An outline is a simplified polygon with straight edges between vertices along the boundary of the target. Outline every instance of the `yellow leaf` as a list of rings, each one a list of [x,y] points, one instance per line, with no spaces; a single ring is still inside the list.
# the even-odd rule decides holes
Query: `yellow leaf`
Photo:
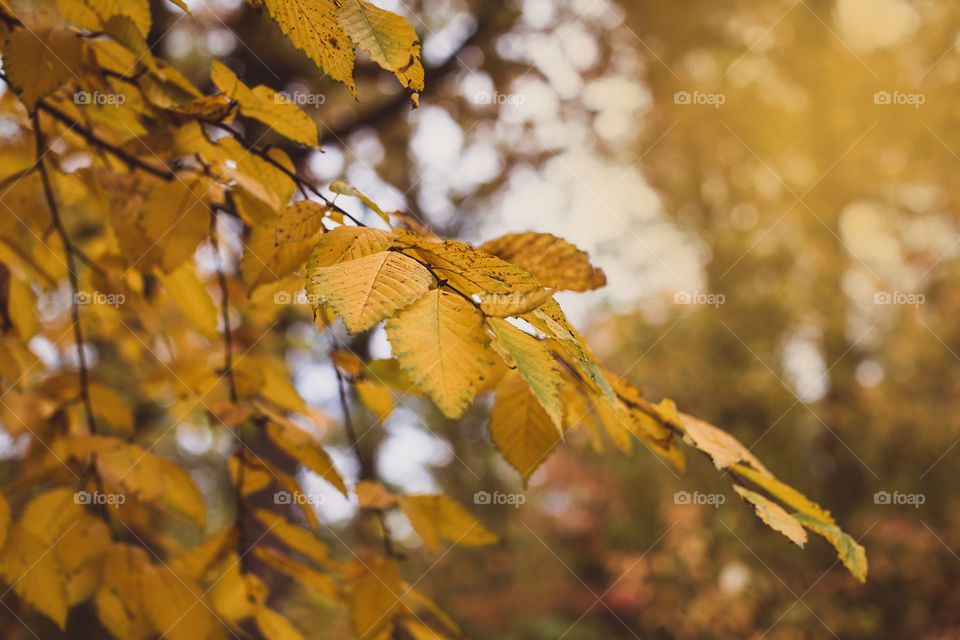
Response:
[[[310,146],[316,146],[318,142],[317,126],[311,117],[282,95],[263,85],[258,86],[251,90],[226,66],[215,60],[212,65],[211,78],[217,88],[239,104],[242,115],[258,120],[291,140]]]
[[[391,508],[397,505],[398,501],[397,497],[386,489],[381,483],[371,480],[361,480],[353,487],[358,499],[358,506],[365,509],[386,510]]]
[[[481,524],[461,505],[450,497],[443,495],[409,495],[400,499],[400,505],[414,529],[430,550],[437,550],[442,539],[461,546],[477,547],[496,543],[499,538]]]
[[[734,484],[734,488],[741,497],[753,504],[757,515],[769,526],[773,529],[780,532],[797,545],[803,547],[807,540],[807,535],[799,521],[792,516],[779,505],[760,494]]]
[[[829,525],[837,526],[830,514],[804,496],[800,492],[771,476],[763,474],[755,469],[740,464],[736,464],[731,467],[734,472],[757,485],[784,503],[800,512]]]
[[[389,215],[380,208],[373,200],[357,189],[342,180],[336,180],[330,186],[330,190],[338,194],[351,196],[359,199],[371,209],[389,226],[390,222]]]
[[[243,486],[241,490],[243,496],[247,496],[262,490],[271,484],[273,477],[267,470],[244,463],[243,470]],[[229,466],[232,480],[235,486],[238,486],[240,481],[240,467],[241,463],[236,456],[230,458]]]
[[[278,245],[276,238],[276,227],[273,223],[254,226],[246,242],[241,264],[241,269],[246,286],[250,291],[261,284],[276,280],[292,273],[304,264],[312,250],[314,237]]]
[[[268,564],[274,569],[289,577],[297,583],[331,598],[337,598],[339,594],[339,588],[336,582],[332,578],[273,548],[265,546],[256,546],[253,551],[254,556]]]
[[[68,601],[70,605],[78,604],[92,596],[100,584],[102,565],[102,558],[110,543],[110,528],[99,518],[83,513],[75,526],[66,531],[56,547],[57,557],[65,573]]]
[[[397,231],[395,244],[401,246],[409,244],[428,262],[440,269],[443,277],[467,295],[496,293],[516,295],[524,299],[540,291],[544,288],[527,272],[488,253],[475,249],[467,244],[452,240],[441,242],[425,239],[409,231]]]
[[[125,433],[132,433],[134,429],[134,415],[124,398],[111,388],[96,381],[90,381],[88,391],[94,415],[105,420]]]
[[[46,546],[51,545],[67,531],[77,525],[84,514],[84,508],[78,498],[77,492],[66,488],[58,488],[46,492],[30,500],[20,516],[20,527],[27,532],[31,533],[38,541]]]
[[[563,384],[560,368],[551,351],[538,340],[502,319],[492,318],[486,320],[493,331],[500,345],[510,354],[517,369],[554,423],[562,436],[563,430],[563,408],[560,397],[560,388]]]
[[[205,286],[200,282],[193,264],[187,263],[182,265],[173,271],[160,277],[161,283],[176,306],[181,310],[191,323],[195,327],[205,336],[212,339],[217,337],[218,310]]]
[[[119,640],[144,640],[152,635],[152,627],[146,611],[153,605],[144,584],[144,576],[151,568],[147,554],[142,548],[126,544],[114,543],[107,549],[104,559],[104,569],[101,583],[95,597],[95,604],[99,620],[112,635]]]
[[[152,245],[148,251],[141,266],[159,264],[165,272],[171,271],[193,256],[198,244],[209,234],[211,215],[206,199],[209,192],[209,183],[204,179],[198,179],[176,180],[160,183],[149,192],[140,213],[139,224]]]
[[[75,453],[89,455],[94,452],[98,471],[106,484],[119,490],[127,499],[150,504],[167,512],[185,518],[199,526],[204,525],[206,515],[204,503],[201,495],[187,472],[176,464],[145,451],[138,446],[116,439],[93,436],[73,440],[70,445]]]
[[[291,622],[277,612],[265,607],[259,607],[256,611],[254,615],[255,622],[257,627],[266,640],[303,640],[304,636],[293,626]]]
[[[358,46],[369,54],[372,60],[386,70],[393,72],[405,87],[415,93],[424,90],[424,71],[420,58],[420,43],[414,28],[406,19],[363,0],[345,0],[341,5],[337,17],[340,24]]]
[[[216,638],[221,636],[223,627],[213,614],[204,600],[204,593],[194,584],[177,575],[168,566],[149,566],[144,575],[144,588],[150,599],[150,605],[146,612],[156,631],[169,640],[194,640],[198,638]]]
[[[296,552],[321,565],[326,565],[330,564],[329,554],[327,546],[317,538],[315,534],[293,523],[276,513],[263,509],[255,509],[254,515],[267,529],[269,535],[274,536]]]
[[[521,315],[535,310],[553,295],[553,290],[545,289],[539,289],[526,294],[514,294],[484,293],[479,295],[479,301],[481,309],[485,315],[498,318]]]
[[[531,273],[536,280],[546,287],[563,290],[584,291],[597,288],[606,284],[606,278],[602,270],[592,266],[586,253],[561,238],[545,233],[527,232],[506,235],[483,244],[479,248],[497,256]]]
[[[441,634],[421,623],[415,619],[407,619],[403,624],[414,640],[449,640],[449,636]]]
[[[332,266],[344,262],[379,253],[386,250],[390,247],[391,237],[388,232],[366,227],[342,226],[333,229],[318,240],[314,248],[307,265],[307,273],[311,274],[320,268]]]
[[[11,512],[8,501],[0,494],[0,549],[2,549],[5,543],[11,523]]]
[[[686,414],[680,413],[679,417],[681,426],[696,448],[710,455],[717,469],[725,469],[739,462],[746,462],[764,476],[773,477],[762,463],[734,437],[722,430],[710,424]]]
[[[238,537],[238,529],[233,526],[227,526],[207,536],[199,543],[189,548],[179,552],[167,561],[168,566],[178,574],[194,580],[202,580],[208,572],[229,550],[237,545]]]
[[[148,37],[151,26],[151,17],[149,0],[86,0],[87,4],[92,7],[104,23],[112,16],[123,16],[131,20],[143,38]]]
[[[318,232],[323,230],[322,222],[327,213],[331,210],[328,206],[306,200],[301,200],[284,209],[277,221],[275,231],[275,240],[277,244],[293,243],[316,238]]]
[[[489,426],[491,438],[505,459],[519,472],[525,484],[559,443],[561,438],[553,421],[533,394],[524,379],[514,371],[503,379],[497,389]]]
[[[359,397],[364,404],[374,412],[380,421],[384,421],[390,416],[396,403],[390,391],[384,386],[365,380],[359,380],[355,382],[355,388]]]
[[[287,421],[283,425],[272,421],[267,423],[267,434],[274,443],[289,455],[298,461],[310,470],[319,475],[347,496],[347,489],[328,454],[320,444],[316,442],[310,434]]]
[[[370,328],[380,321],[415,301],[428,291],[433,278],[427,269],[412,259],[392,250],[378,253],[308,272],[307,281],[307,293],[316,297],[316,301],[328,307],[340,316],[350,333],[357,333]]]
[[[389,624],[400,603],[400,599],[403,593],[399,569],[393,560],[380,556],[368,555],[357,560],[348,567],[348,602],[355,634],[360,638],[374,638],[378,632]]]
[[[451,418],[460,418],[471,403],[479,385],[492,365],[488,348],[490,339],[483,327],[483,316],[471,303],[460,296],[445,289],[433,289],[412,305],[387,322],[386,329],[394,354],[401,368],[413,381],[415,385],[429,395],[444,414]]]
[[[10,34],[3,46],[3,69],[28,111],[32,113],[41,99],[59,88],[66,82],[76,78],[83,55],[83,41],[78,34],[57,27],[50,27],[37,30],[17,29]]]
[[[803,513],[796,513],[792,516],[804,526],[827,539],[837,551],[839,558],[857,580],[864,584],[868,570],[868,565],[864,547],[858,543],[854,539],[834,525],[822,521]]]
[[[25,602],[38,611],[55,622],[61,630],[65,629],[68,606],[66,584],[66,576],[53,547],[46,543],[33,532],[18,525],[13,525],[10,529],[6,545],[0,557],[0,575],[11,589]]]
[[[211,606],[219,617],[235,625],[254,614],[258,603],[258,597],[267,595],[257,588],[262,585],[255,576],[244,574],[242,570],[241,562],[236,554],[232,554],[225,561],[227,567],[210,589],[209,594]]]
[[[354,52],[349,37],[337,21],[337,6],[334,0],[262,0],[272,17],[297,48],[301,50],[332,78],[346,84],[355,95],[355,88],[353,78]]]
[[[343,350],[334,350],[329,353],[330,358],[340,373],[344,376],[351,379],[359,377],[363,371],[364,365],[363,361],[353,353]]]

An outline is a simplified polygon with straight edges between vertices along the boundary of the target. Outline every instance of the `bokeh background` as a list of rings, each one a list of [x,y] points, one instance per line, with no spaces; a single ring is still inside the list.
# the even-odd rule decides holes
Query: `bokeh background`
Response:
[[[357,68],[358,100],[318,72],[257,9],[238,0],[192,0],[192,18],[165,2],[155,2],[151,46],[203,87],[212,58],[226,60],[250,84],[321,96],[305,108],[320,123],[324,153],[289,149],[303,172],[321,185],[343,178],[389,209],[408,210],[437,234],[479,242],[509,231],[533,230],[561,235],[587,251],[608,276],[607,288],[588,294],[562,294],[561,302],[609,369],[638,383],[652,400],[670,396],[684,410],[731,431],[784,480],[827,507],[867,549],[871,575],[861,587],[819,537],[800,550],[758,521],[706,459],[693,456],[683,477],[639,445],[631,458],[576,436],[534,476],[523,506],[473,504],[475,491],[521,492],[520,480],[486,441],[483,403],[459,423],[445,420],[419,397],[407,397],[385,425],[358,407],[366,446],[385,481],[400,492],[445,490],[505,539],[495,548],[430,555],[398,514],[390,523],[406,552],[405,577],[433,596],[475,639],[738,638],[957,638],[960,634],[960,446],[956,400],[960,385],[960,128],[957,123],[960,71],[960,6],[949,0],[682,0],[377,0],[377,4],[407,16],[422,37],[428,87],[414,112],[393,79],[369,64]],[[285,327],[298,388],[308,401],[338,417],[335,379],[322,354],[350,338],[335,329],[322,338],[304,321]],[[171,452],[193,468],[208,494],[216,494],[216,477],[204,473],[204,462],[223,454],[224,442],[203,425],[181,425]],[[344,612],[292,587],[284,609],[317,639],[343,637]],[[332,531],[353,526],[355,507],[315,479],[314,488],[328,497],[318,509]],[[348,342],[359,354],[389,355],[382,331]],[[724,494],[722,506],[677,504],[676,491]],[[344,441],[332,429],[331,444],[345,477],[358,473]]]

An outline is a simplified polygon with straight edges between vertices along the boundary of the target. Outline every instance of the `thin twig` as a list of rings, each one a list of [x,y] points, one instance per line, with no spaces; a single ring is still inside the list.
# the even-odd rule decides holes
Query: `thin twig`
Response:
[[[361,480],[376,480],[376,475],[369,459],[362,453],[351,416],[346,391],[346,381],[338,368],[333,364],[337,378],[339,397],[344,416],[344,427],[351,445],[351,449],[356,453],[360,469],[359,476]],[[385,514],[382,509],[372,509],[376,516],[381,528],[385,555],[390,558],[395,558],[396,554],[391,533],[387,524]]]
[[[46,167],[42,160],[46,152],[45,140],[39,125],[39,116],[34,113],[33,120],[38,166],[44,191],[54,226],[63,245],[67,264],[68,275],[72,293],[71,312],[74,336],[78,355],[80,392],[85,410],[88,426],[91,434],[96,434],[96,425],[89,390],[88,370],[84,348],[84,341],[78,306],[79,286],[76,271],[75,257],[76,251],[62,223],[50,180]]]

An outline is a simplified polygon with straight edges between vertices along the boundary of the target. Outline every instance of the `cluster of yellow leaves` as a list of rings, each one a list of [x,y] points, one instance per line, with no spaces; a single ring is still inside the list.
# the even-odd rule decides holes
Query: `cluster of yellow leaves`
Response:
[[[345,562],[335,558],[320,537],[317,511],[299,499],[278,510],[246,509],[248,498],[262,492],[303,493],[292,468],[310,470],[368,512],[401,511],[430,551],[447,544],[483,547],[498,540],[463,507],[445,495],[396,495],[375,481],[344,482],[317,434],[302,427],[306,420],[326,435],[333,421],[307,405],[296,390],[272,329],[280,322],[311,311],[322,328],[339,316],[350,333],[368,331],[383,321],[393,352],[390,360],[367,362],[342,349],[329,354],[339,376],[379,421],[388,419],[399,396],[411,390],[427,395],[446,418],[461,418],[481,394],[493,396],[488,430],[493,443],[526,483],[573,429],[585,428],[598,448],[607,440],[626,453],[636,440],[682,470],[684,443],[706,453],[735,479],[735,489],[769,525],[802,546],[808,529],[829,539],[848,568],[862,580],[867,570],[863,548],[839,529],[830,514],[775,478],[748,450],[719,429],[678,412],[670,400],[651,404],[633,384],[603,371],[552,295],[558,290],[585,291],[604,285],[604,274],[573,244],[546,233],[509,234],[478,247],[433,236],[402,214],[386,211],[348,184],[333,183],[332,193],[358,198],[388,226],[398,220],[410,229],[348,225],[349,215],[314,189],[317,200],[292,200],[309,192],[286,151],[249,144],[231,125],[237,117],[255,119],[292,144],[316,145],[319,133],[314,119],[267,86],[249,87],[222,63],[213,63],[210,78],[219,93],[207,95],[149,50],[150,6],[148,0],[0,0],[0,45],[6,81],[20,99],[0,101],[0,110],[25,133],[0,158],[6,213],[0,217],[0,378],[4,385],[0,421],[13,439],[31,442],[17,463],[22,476],[0,496],[0,579],[27,605],[65,629],[70,608],[86,602],[116,638],[216,638],[256,631],[270,640],[302,637],[270,596],[281,579],[346,606],[357,637],[456,638],[461,632],[427,598],[405,583],[395,556],[361,553]],[[353,88],[354,45],[398,77],[415,101],[424,84],[418,38],[406,20],[362,0],[251,0],[266,9],[292,41],[329,74]],[[175,462],[164,436],[173,427],[191,427],[238,441],[221,471],[232,480],[238,514],[233,524],[207,522],[212,511],[185,465]],[[236,267],[225,268],[219,228],[226,220],[238,229],[243,251]],[[41,311],[42,297],[60,292],[68,282],[75,301]],[[53,346],[59,361],[51,366],[30,351],[34,337]],[[245,438],[259,438],[284,464],[265,460],[246,449]],[[84,352],[85,342],[100,348],[78,373],[64,354]],[[90,165],[67,172],[63,158],[82,150]],[[217,269],[199,269],[195,255],[203,246]],[[79,498],[93,495],[123,497],[108,504]],[[108,302],[79,300],[82,291],[94,291]],[[261,527],[261,540],[250,539],[249,524]],[[303,288],[311,306],[293,299]],[[70,331],[78,343],[59,348]]]
[[[860,581],[866,576],[864,549],[837,528],[829,514],[781,483],[740,443],[718,428],[678,412],[670,400],[652,405],[633,384],[602,371],[551,295],[557,289],[584,291],[604,284],[603,272],[589,264],[587,255],[564,240],[548,234],[513,234],[490,241],[479,248],[406,230],[388,231],[342,225],[321,236],[307,265],[306,287],[316,304],[339,315],[350,332],[364,331],[384,320],[393,355],[414,388],[430,397],[445,416],[459,419],[480,392],[492,391],[495,396],[488,429],[493,442],[526,482],[573,428],[584,423],[598,440],[601,429],[622,450],[629,451],[634,437],[682,471],[685,464],[680,442],[710,454],[719,469],[731,469],[738,481],[736,491],[753,505],[762,520],[801,546],[807,541],[803,526],[826,537],[837,549],[842,560]],[[797,511],[792,516],[780,504],[742,485],[747,483]]]

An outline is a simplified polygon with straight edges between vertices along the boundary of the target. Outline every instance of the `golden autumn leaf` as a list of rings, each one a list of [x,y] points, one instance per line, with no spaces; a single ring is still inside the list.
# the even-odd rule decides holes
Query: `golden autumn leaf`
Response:
[[[345,84],[355,94],[353,75],[354,55],[353,46],[348,35],[340,25],[337,18],[338,5],[332,0],[261,0],[273,18],[295,46],[302,51],[332,78]]]
[[[267,424],[267,433],[272,441],[285,452],[310,470],[319,475],[347,496],[347,489],[339,473],[334,466],[330,457],[320,444],[316,442],[310,434],[288,421],[278,422],[272,421]]]
[[[283,553],[273,548],[264,546],[254,547],[253,555],[267,564],[273,569],[290,578],[296,582],[318,593],[331,598],[338,598],[340,591],[337,582],[330,576],[320,572],[310,566]]]
[[[210,339],[217,336],[218,313],[215,305],[208,291],[198,277],[192,264],[184,264],[169,273],[160,276],[161,283],[173,302],[184,314],[195,328]]]
[[[347,576],[348,601],[354,632],[360,638],[374,638],[378,632],[389,624],[398,608],[404,591],[398,566],[392,559],[379,556],[366,555],[360,557],[349,566]]]
[[[162,565],[151,565],[143,575],[144,588],[150,599],[150,605],[147,614],[153,625],[153,629],[169,640],[191,640],[197,638],[219,639],[226,636],[223,626],[203,598],[205,593],[195,584],[174,573],[170,568]]]
[[[284,209],[276,223],[275,232],[275,244],[297,243],[303,241],[316,239],[318,233],[324,229],[322,223],[325,216],[331,211],[331,207],[307,200],[301,200]]]
[[[214,60],[211,72],[211,80],[221,91],[239,104],[241,114],[260,121],[279,133],[296,142],[315,147],[318,141],[318,133],[316,124],[311,117],[283,95],[263,85],[249,89],[226,65]]]
[[[487,321],[502,348],[510,355],[517,369],[562,435],[563,431],[563,408],[560,395],[560,388],[563,384],[559,365],[549,349],[540,341],[519,329],[505,320],[490,317]]]
[[[429,395],[444,415],[453,418],[461,417],[472,401],[478,387],[493,364],[488,349],[490,339],[484,330],[482,314],[468,301],[462,297],[445,289],[433,289],[421,297],[418,301],[389,320],[386,326],[387,336],[402,370],[408,375],[415,385]]]
[[[254,618],[257,628],[266,640],[303,640],[304,637],[289,620],[277,612],[264,606],[257,608],[254,614]]]
[[[400,505],[414,529],[430,550],[438,550],[441,539],[462,546],[474,547],[484,546],[496,543],[499,538],[481,524],[461,505],[453,499],[444,495],[430,495],[421,494],[404,496],[400,500]]]
[[[312,273],[321,268],[328,267],[344,262],[353,260],[385,251],[390,247],[391,237],[389,233],[381,230],[365,227],[341,226],[333,229],[318,240],[314,248],[307,265],[307,274]]]
[[[95,606],[99,620],[112,635],[119,640],[144,640],[152,635],[153,625],[148,616],[148,610],[152,604],[143,578],[152,568],[146,551],[140,547],[114,542],[105,552],[102,580],[95,596]]]
[[[138,225],[142,228],[148,242],[147,254],[143,256],[143,268],[157,263],[165,272],[171,272],[192,256],[200,242],[206,237],[210,229],[210,212],[207,199],[210,194],[210,183],[204,179],[196,178],[185,181],[177,180],[160,183],[149,192],[140,211]]]
[[[760,461],[734,437],[718,428],[694,417],[682,413],[678,416],[686,434],[697,448],[709,455],[718,469],[725,469],[739,462],[746,462],[764,476],[772,477],[772,475]]]
[[[585,291],[606,285],[606,278],[602,270],[592,266],[586,253],[561,238],[546,233],[526,232],[505,235],[485,243],[478,248],[497,256],[527,271],[544,286],[562,290]]]
[[[61,630],[65,629],[68,607],[67,576],[55,552],[55,545],[63,533],[46,543],[33,532],[19,525],[14,525],[10,527],[6,545],[0,555],[0,575],[8,586],[24,601],[41,613],[55,622]]]
[[[526,381],[517,372],[512,372],[503,379],[496,389],[495,399],[488,428],[491,438],[503,457],[519,472],[525,484],[561,441],[561,436],[549,415],[534,395]]]
[[[386,70],[393,72],[406,88],[415,93],[424,90],[424,71],[420,58],[420,44],[419,39],[412,25],[403,18],[363,0],[346,0],[340,4],[337,17],[340,24],[357,46],[369,54],[371,59]]]
[[[358,396],[365,405],[377,416],[380,421],[384,421],[390,416],[396,403],[391,393],[387,387],[365,380],[359,380],[353,383]]]
[[[834,524],[822,521],[805,513],[794,513],[793,517],[805,527],[825,538],[836,549],[838,556],[854,577],[861,583],[865,582],[868,569],[868,564],[864,547]]]
[[[292,550],[320,565],[330,564],[329,550],[325,544],[317,538],[315,534],[291,522],[280,515],[264,509],[257,509],[254,513],[255,517],[267,528],[268,535],[277,538]]]
[[[398,500],[397,496],[390,492],[379,482],[372,480],[360,480],[355,484],[354,491],[357,497],[359,507],[365,509],[386,510],[392,508],[398,504]]]
[[[434,279],[428,270],[414,260],[395,251],[385,251],[326,267],[309,270],[307,276],[307,295],[316,296],[317,303],[327,306],[340,316],[350,333],[357,333],[368,329],[397,311],[411,304],[427,292]]]
[[[29,112],[33,112],[38,102],[70,80],[76,79],[81,71],[79,64],[83,56],[83,42],[80,35],[59,27],[51,26],[36,30],[18,29],[9,34],[2,46],[4,70]]]
[[[798,546],[803,547],[807,540],[807,536],[801,524],[778,504],[759,494],[749,490],[739,485],[734,485],[734,488],[739,495],[753,505],[757,514],[767,525],[783,534]]]

